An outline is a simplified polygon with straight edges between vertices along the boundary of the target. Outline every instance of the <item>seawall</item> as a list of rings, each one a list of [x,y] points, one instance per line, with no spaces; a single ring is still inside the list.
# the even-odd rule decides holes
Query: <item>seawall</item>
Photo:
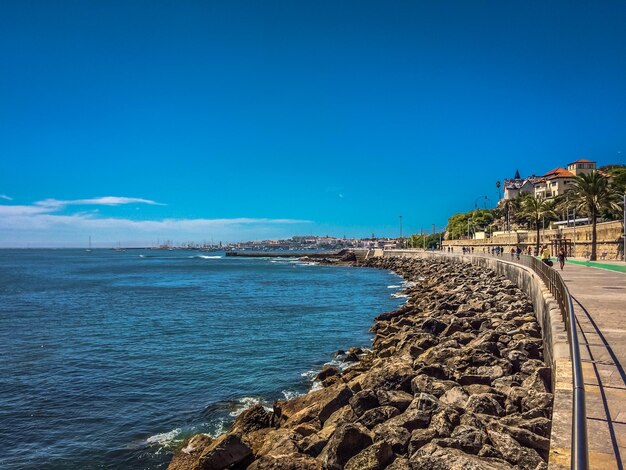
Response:
[[[256,406],[241,414],[227,433],[215,439],[202,435],[193,437],[172,461],[171,469],[231,468],[266,469],[376,469],[413,470],[419,468],[451,468],[536,469],[547,468],[553,397],[550,368],[545,366],[544,341],[530,301],[515,283],[478,264],[456,263],[442,259],[405,259],[404,252],[395,257],[366,260],[362,265],[393,270],[411,282],[406,289],[407,303],[397,310],[378,315],[372,328],[375,335],[372,352],[351,351],[346,358],[353,364],[344,372],[326,367],[317,377],[322,388],[291,400],[277,401],[270,412]],[[550,349],[548,362],[553,362],[556,349]]]
[[[485,257],[469,255],[451,255],[443,253],[412,250],[389,250],[384,252],[383,257],[402,257],[426,259],[431,258],[444,259],[451,263],[469,263],[491,269],[517,285],[531,300],[538,323],[541,325],[545,359],[552,369],[552,387],[554,397],[549,464],[553,469],[570,467],[572,412],[573,395],[572,390],[572,366],[566,331],[561,312],[555,299],[539,278],[531,269],[516,263],[507,262],[506,257],[502,258]]]

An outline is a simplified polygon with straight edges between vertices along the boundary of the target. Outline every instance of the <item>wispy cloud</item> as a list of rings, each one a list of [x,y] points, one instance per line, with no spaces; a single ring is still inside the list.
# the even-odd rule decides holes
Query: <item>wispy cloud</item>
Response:
[[[0,194],[0,199],[8,200],[10,201],[14,199],[10,197],[9,196],[4,194]]]
[[[189,240],[202,240],[213,237],[217,240],[238,240],[282,236],[295,229],[298,225],[311,224],[310,220],[279,218],[175,218],[143,220],[115,217],[101,217],[97,211],[84,211],[68,214],[59,212],[73,205],[104,205],[113,206],[133,203],[158,204],[147,199],[112,197],[68,201],[53,199],[48,199],[29,205],[14,205],[0,204],[0,246],[22,246],[25,242],[58,244],[62,242],[75,245],[84,241],[88,235],[110,242],[120,240],[139,243],[148,240],[160,239]]]
[[[93,205],[116,206],[130,204],[165,205],[148,199],[140,198],[135,198],[111,196],[107,196],[105,197],[101,197],[85,199],[69,200],[60,200],[51,198],[36,202],[35,205],[53,208],[64,207],[70,205]]]

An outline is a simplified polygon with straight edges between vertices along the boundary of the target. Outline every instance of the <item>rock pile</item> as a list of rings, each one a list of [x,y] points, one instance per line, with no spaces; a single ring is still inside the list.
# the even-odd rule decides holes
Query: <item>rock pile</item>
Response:
[[[391,259],[365,260],[364,266],[391,269],[413,283],[406,290],[409,301],[399,309],[378,315],[372,329],[375,335],[372,352],[350,351],[345,356],[358,361],[343,372],[327,366],[317,377],[324,388],[290,400],[276,402],[271,413],[257,405],[239,416],[228,433],[214,439],[195,435],[171,462],[169,469],[294,469],[398,470],[547,468],[552,400],[550,370],[543,362],[541,333],[528,299],[515,285],[491,271],[466,264],[451,264],[442,260]]]

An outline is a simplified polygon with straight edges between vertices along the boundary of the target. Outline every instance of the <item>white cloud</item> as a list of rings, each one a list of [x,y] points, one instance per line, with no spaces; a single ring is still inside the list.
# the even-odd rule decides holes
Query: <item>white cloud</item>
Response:
[[[51,198],[36,202],[35,204],[39,206],[54,208],[59,208],[71,205],[96,205],[115,206],[127,204],[137,204],[160,205],[165,205],[151,200],[140,198],[134,198],[110,196],[105,197],[73,200],[59,200]]]
[[[47,199],[36,202],[32,205],[16,205],[0,204],[0,246],[23,246],[27,244],[42,246],[81,246],[88,237],[92,236],[104,245],[123,241],[131,245],[149,244],[157,239],[166,239],[182,241],[200,241],[210,239],[226,241],[245,240],[264,238],[275,238],[294,235],[291,230],[298,231],[300,225],[311,224],[309,220],[274,218],[246,218],[214,219],[201,218],[137,220],[115,217],[101,217],[97,209],[66,214],[59,213],[69,206],[80,205],[92,205],[115,206],[126,204],[140,204],[163,205],[149,199],[108,196],[96,198],[69,200]]]
[[[8,200],[10,201],[14,199],[10,197],[9,196],[4,194],[0,194],[0,199]]]

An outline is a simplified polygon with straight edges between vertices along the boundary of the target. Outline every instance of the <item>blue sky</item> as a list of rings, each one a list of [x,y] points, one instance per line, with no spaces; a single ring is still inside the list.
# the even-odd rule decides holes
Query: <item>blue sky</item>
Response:
[[[582,157],[605,163],[626,163],[626,2],[456,1],[408,2],[72,1],[0,1],[0,246],[84,245],[90,235],[96,244],[142,244],[167,239],[181,241],[260,239],[304,234],[347,236],[398,235],[399,215],[403,215],[405,234],[444,224],[451,213],[468,210],[487,196],[490,206],[497,202],[496,181],[513,175],[517,167],[523,175],[539,174]]]

